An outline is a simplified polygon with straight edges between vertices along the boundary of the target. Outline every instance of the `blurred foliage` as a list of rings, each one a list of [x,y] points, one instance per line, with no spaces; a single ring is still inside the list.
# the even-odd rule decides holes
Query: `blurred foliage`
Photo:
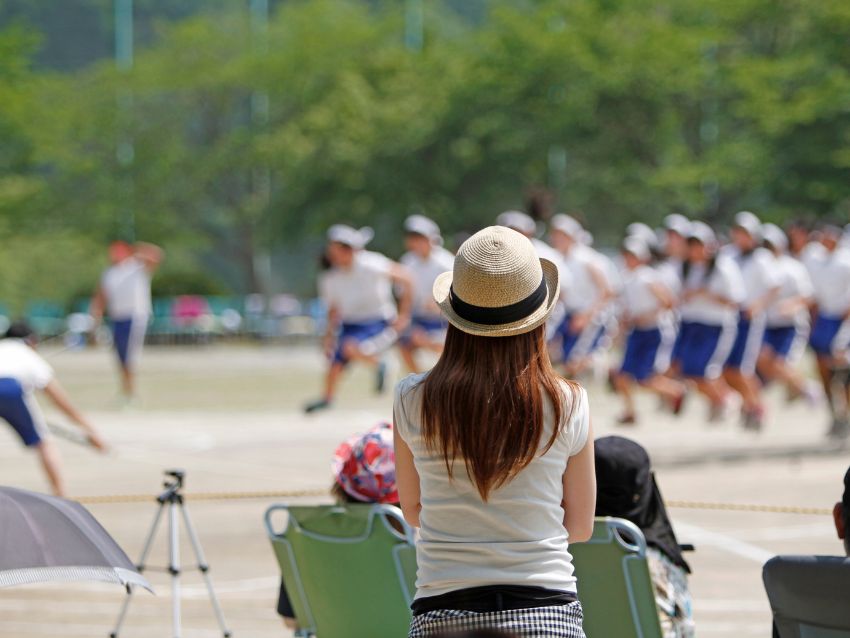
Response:
[[[164,244],[171,255],[192,255],[194,268],[215,263],[221,277],[242,293],[262,287],[258,255],[286,252],[302,255],[303,267],[292,266],[278,287],[305,293],[308,256],[303,249],[333,221],[372,225],[379,231],[375,246],[398,255],[401,218],[414,209],[437,218],[448,235],[489,223],[501,209],[525,206],[531,192],[549,192],[553,209],[579,211],[600,241],[614,242],[625,224],[638,219],[653,223],[673,211],[720,222],[744,207],[773,220],[802,215],[847,214],[850,190],[850,4],[843,0],[542,0],[460,3],[426,2],[424,48],[406,49],[404,3],[378,0],[292,0],[276,3],[266,31],[251,22],[246,2],[215,2],[199,14],[154,23],[130,73],[119,73],[109,59],[68,73],[30,67],[39,39],[18,25],[0,32],[0,238],[3,248],[43,235],[83,238],[81,247],[127,231],[132,210],[136,236]],[[117,160],[116,144],[133,142],[134,156]],[[50,267],[63,269],[68,259],[55,256]]]
[[[153,294],[158,297],[165,297],[183,295],[193,295],[214,296],[227,294],[227,290],[219,281],[207,273],[195,271],[166,271],[153,279]]]

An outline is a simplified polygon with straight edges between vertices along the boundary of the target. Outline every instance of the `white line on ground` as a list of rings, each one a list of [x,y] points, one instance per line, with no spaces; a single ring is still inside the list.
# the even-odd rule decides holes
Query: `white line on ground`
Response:
[[[698,549],[700,545],[707,545],[758,563],[763,564],[775,555],[775,553],[725,534],[711,531],[692,524],[679,522],[676,526],[680,538],[685,542],[693,543]]]
[[[818,522],[800,525],[789,525],[755,528],[741,528],[727,531],[726,534],[744,541],[764,541],[806,539],[816,538],[820,539],[836,537],[836,533],[831,521],[823,520]]]

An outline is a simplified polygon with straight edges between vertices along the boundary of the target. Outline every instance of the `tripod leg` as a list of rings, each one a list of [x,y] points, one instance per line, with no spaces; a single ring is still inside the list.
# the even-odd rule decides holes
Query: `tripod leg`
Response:
[[[209,575],[209,567],[206,561],[201,545],[184,503],[181,508],[185,527],[195,553],[198,563],[198,568],[201,573],[207,588],[212,606],[224,638],[228,638],[232,635],[227,626]]]
[[[144,572],[146,561],[156,534],[156,531],[160,522],[165,505],[165,503],[160,503],[145,541],[143,547],[137,567],[140,573]],[[114,630],[110,634],[110,638],[118,638],[119,633],[123,624],[133,593],[133,588],[130,586],[121,608]]]
[[[174,638],[180,638],[181,628],[180,570],[180,552],[179,529],[179,520],[177,514],[178,503],[171,502],[169,508],[169,571],[172,577],[172,612],[173,634]]]

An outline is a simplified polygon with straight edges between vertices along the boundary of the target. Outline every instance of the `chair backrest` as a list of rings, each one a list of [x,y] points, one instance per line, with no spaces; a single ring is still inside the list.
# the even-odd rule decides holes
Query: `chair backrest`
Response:
[[[411,617],[409,606],[415,593],[416,558],[412,531],[404,521],[400,509],[384,505],[306,506],[274,505],[265,514],[266,527],[299,625],[319,638],[396,638],[407,634]],[[284,531],[276,532],[274,519],[281,510],[289,515]],[[403,531],[394,529],[392,521]]]
[[[850,558],[829,556],[777,556],[766,562],[763,571],[763,580],[773,613],[775,627],[780,638],[850,638]]]
[[[654,593],[646,556],[646,543],[642,533],[632,522],[615,518],[597,518],[592,537],[588,542],[571,545],[570,550],[573,556],[578,582],[578,592],[584,611],[584,630],[587,638],[658,638],[662,636]]]

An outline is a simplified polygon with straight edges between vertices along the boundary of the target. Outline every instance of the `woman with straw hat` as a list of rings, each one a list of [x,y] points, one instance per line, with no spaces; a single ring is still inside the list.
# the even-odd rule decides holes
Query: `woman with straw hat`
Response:
[[[409,637],[428,636],[440,631],[492,627],[513,630],[524,636],[583,637],[581,608],[568,543],[587,540],[592,532],[595,495],[593,448],[587,395],[580,386],[556,376],[545,348],[544,325],[559,297],[558,270],[554,263],[538,257],[530,241],[515,231],[497,225],[476,233],[460,247],[452,270],[435,280],[433,296],[450,324],[442,357],[430,372],[408,377],[397,386],[394,409],[397,484],[402,508],[408,523],[419,528],[417,593],[412,607],[414,614]]]

